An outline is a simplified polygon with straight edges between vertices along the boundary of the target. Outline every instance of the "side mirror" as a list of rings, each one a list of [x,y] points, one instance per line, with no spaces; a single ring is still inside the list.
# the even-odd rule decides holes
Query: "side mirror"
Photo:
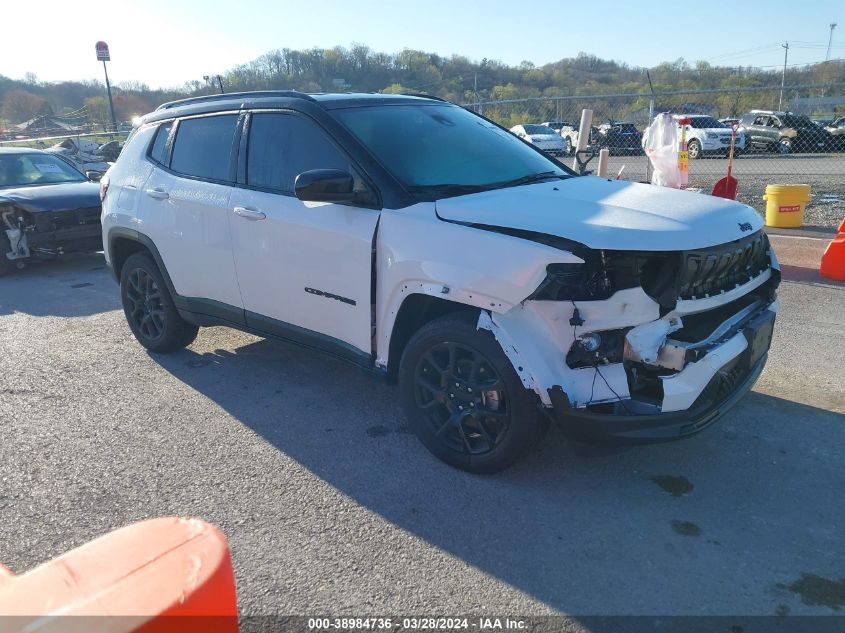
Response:
[[[354,177],[344,170],[332,169],[316,169],[304,172],[298,175],[295,180],[295,196],[302,201],[323,202],[336,202],[351,201],[357,197],[354,191]]]
[[[88,179],[93,182],[99,182],[105,173],[100,171],[94,170],[88,170],[84,172]]]

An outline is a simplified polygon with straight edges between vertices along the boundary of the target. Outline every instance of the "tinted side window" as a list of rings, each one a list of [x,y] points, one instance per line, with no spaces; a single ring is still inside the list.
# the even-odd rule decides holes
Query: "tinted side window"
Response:
[[[277,113],[261,113],[253,115],[249,128],[249,140],[247,156],[247,183],[252,186],[293,193],[296,175],[312,169],[334,168],[352,172],[351,163],[334,145],[319,126],[309,119],[291,114]]]
[[[149,155],[151,159],[160,164],[166,165],[166,142],[173,124],[171,121],[160,126],[156,132],[156,135]]]
[[[181,120],[179,124],[173,149],[170,168],[175,171],[184,174],[212,180],[229,181],[233,142],[237,120],[237,115],[232,114]]]

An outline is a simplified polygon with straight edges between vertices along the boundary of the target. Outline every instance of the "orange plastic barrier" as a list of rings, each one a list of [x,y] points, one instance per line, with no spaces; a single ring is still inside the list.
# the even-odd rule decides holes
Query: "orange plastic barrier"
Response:
[[[845,281],[845,218],[838,228],[838,234],[831,242],[826,249],[822,256],[819,270],[820,276],[835,280]]]
[[[167,517],[140,522],[114,531],[19,576],[0,566],[0,617],[0,633],[90,631],[109,633],[184,631],[191,632],[238,633],[237,610],[233,571],[226,537],[218,530],[202,520]]]

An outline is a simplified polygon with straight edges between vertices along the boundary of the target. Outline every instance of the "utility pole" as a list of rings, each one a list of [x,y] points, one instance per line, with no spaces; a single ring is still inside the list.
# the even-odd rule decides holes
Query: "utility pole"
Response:
[[[832,42],[833,32],[837,25],[838,24],[834,22],[829,25],[830,29],[829,40],[826,53],[825,62],[829,60]]]
[[[789,46],[788,41],[781,45],[785,52],[784,63],[782,77],[782,82],[779,99],[778,106],[779,112],[782,108],[782,104],[785,82],[785,75],[787,64]]]

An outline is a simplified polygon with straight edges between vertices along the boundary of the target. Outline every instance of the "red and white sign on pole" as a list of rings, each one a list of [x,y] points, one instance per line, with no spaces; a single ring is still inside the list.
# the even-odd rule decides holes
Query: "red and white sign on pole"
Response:
[[[98,41],[96,44],[96,49],[97,61],[110,61],[110,57],[109,48],[107,43],[103,41]]]

